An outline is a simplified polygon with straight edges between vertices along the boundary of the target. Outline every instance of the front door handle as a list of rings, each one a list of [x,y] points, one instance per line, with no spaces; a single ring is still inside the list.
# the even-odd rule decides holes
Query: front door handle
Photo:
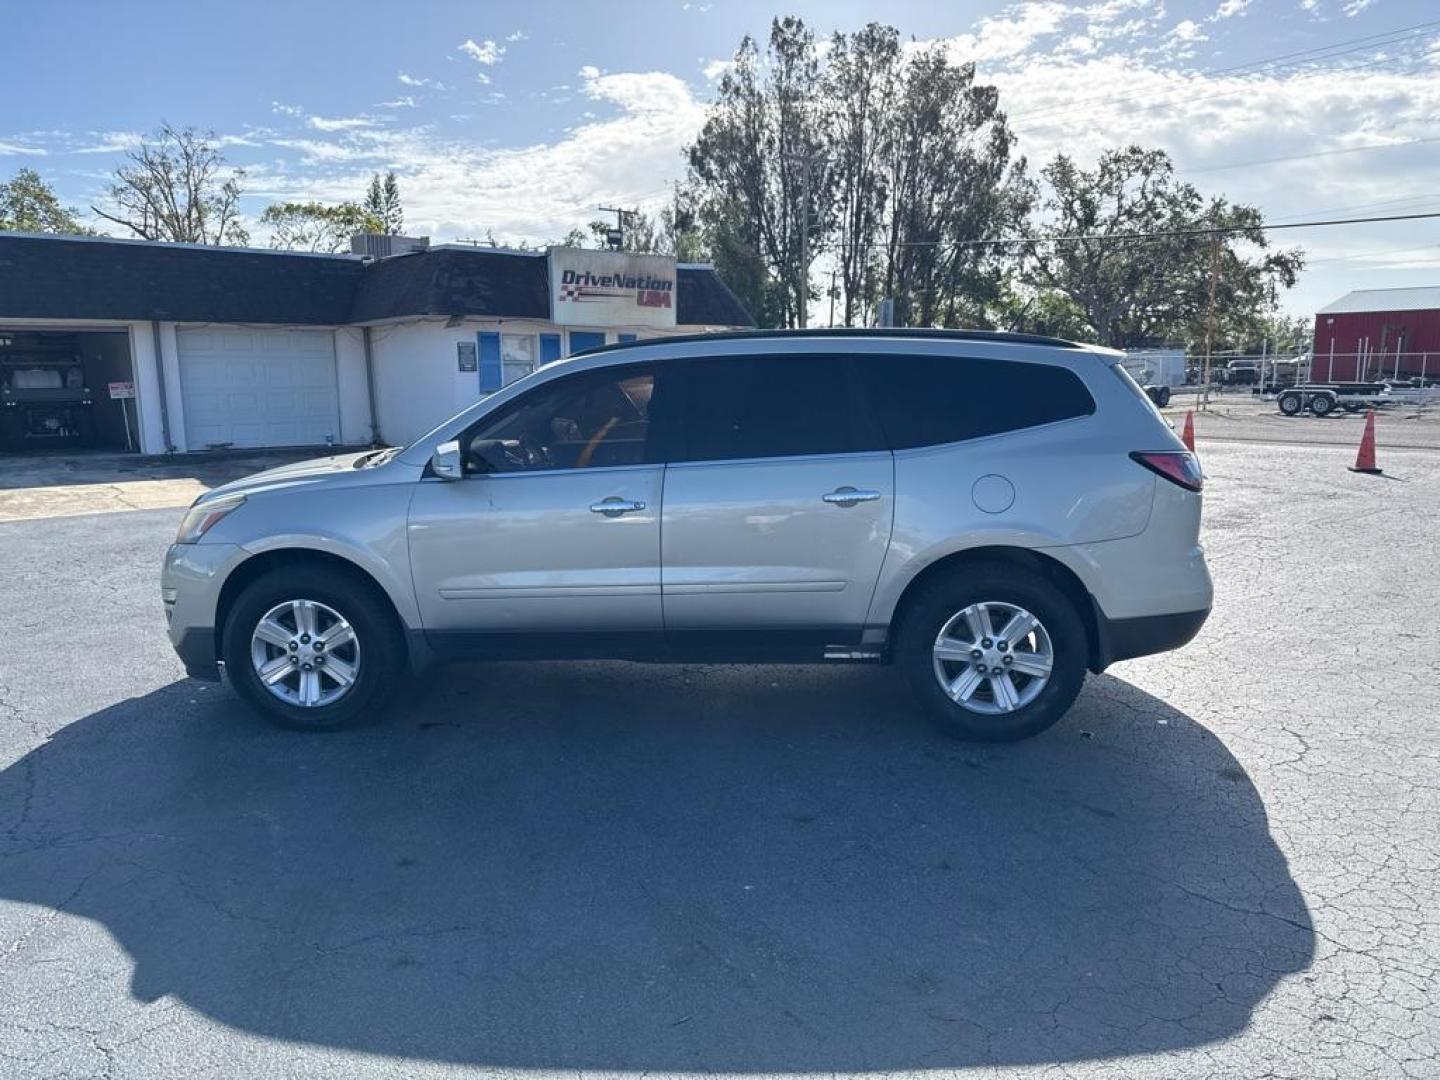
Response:
[[[601,514],[611,518],[619,517],[627,513],[638,512],[646,509],[647,504],[643,501],[622,499],[616,496],[611,496],[601,501],[593,503],[589,506],[590,512]]]
[[[857,489],[851,486],[842,486],[822,497],[826,503],[847,507],[853,506],[859,503],[879,500],[882,496],[881,492],[871,489]]]

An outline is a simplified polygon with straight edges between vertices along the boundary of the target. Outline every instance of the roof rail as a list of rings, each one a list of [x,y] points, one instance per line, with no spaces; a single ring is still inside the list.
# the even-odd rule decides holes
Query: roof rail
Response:
[[[1079,343],[1059,338],[1033,334],[970,329],[898,328],[814,328],[806,329],[725,331],[643,339],[597,346],[572,355],[590,355],[648,345],[713,341],[812,338],[890,338],[1031,344],[1074,349],[1086,347]]]

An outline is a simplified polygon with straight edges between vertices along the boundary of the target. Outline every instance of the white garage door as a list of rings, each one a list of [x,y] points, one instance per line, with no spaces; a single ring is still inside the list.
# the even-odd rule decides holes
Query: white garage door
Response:
[[[192,450],[227,444],[239,447],[302,446],[339,442],[338,409],[333,333],[327,330],[247,330],[236,328],[177,330],[177,339],[187,445]]]

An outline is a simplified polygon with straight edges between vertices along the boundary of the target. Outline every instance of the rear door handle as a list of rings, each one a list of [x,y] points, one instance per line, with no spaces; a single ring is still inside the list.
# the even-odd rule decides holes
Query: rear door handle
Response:
[[[616,496],[611,496],[601,501],[593,503],[589,506],[590,512],[601,514],[612,518],[619,517],[627,513],[638,512],[646,509],[647,504],[643,501],[622,499]]]
[[[879,500],[882,496],[881,492],[871,489],[857,489],[851,486],[842,486],[822,497],[826,503],[846,507],[853,506],[859,503]]]

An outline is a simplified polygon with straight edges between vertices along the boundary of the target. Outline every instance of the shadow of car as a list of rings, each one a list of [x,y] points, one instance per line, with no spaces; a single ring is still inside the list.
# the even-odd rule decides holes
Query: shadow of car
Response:
[[[1239,1033],[1276,982],[1311,962],[1312,923],[1249,778],[1217,738],[1183,714],[1115,677],[1092,678],[1071,716],[1046,736],[1018,745],[977,748],[930,734],[885,669],[731,668],[489,664],[440,673],[386,724],[328,736],[297,736],[258,723],[233,697],[180,682],[79,719],[0,774],[0,896],[102,923],[134,960],[132,993],[147,1002],[167,994],[225,1024],[266,1037],[387,1055],[516,1068],[823,1072],[1072,1061],[1193,1047]]]

